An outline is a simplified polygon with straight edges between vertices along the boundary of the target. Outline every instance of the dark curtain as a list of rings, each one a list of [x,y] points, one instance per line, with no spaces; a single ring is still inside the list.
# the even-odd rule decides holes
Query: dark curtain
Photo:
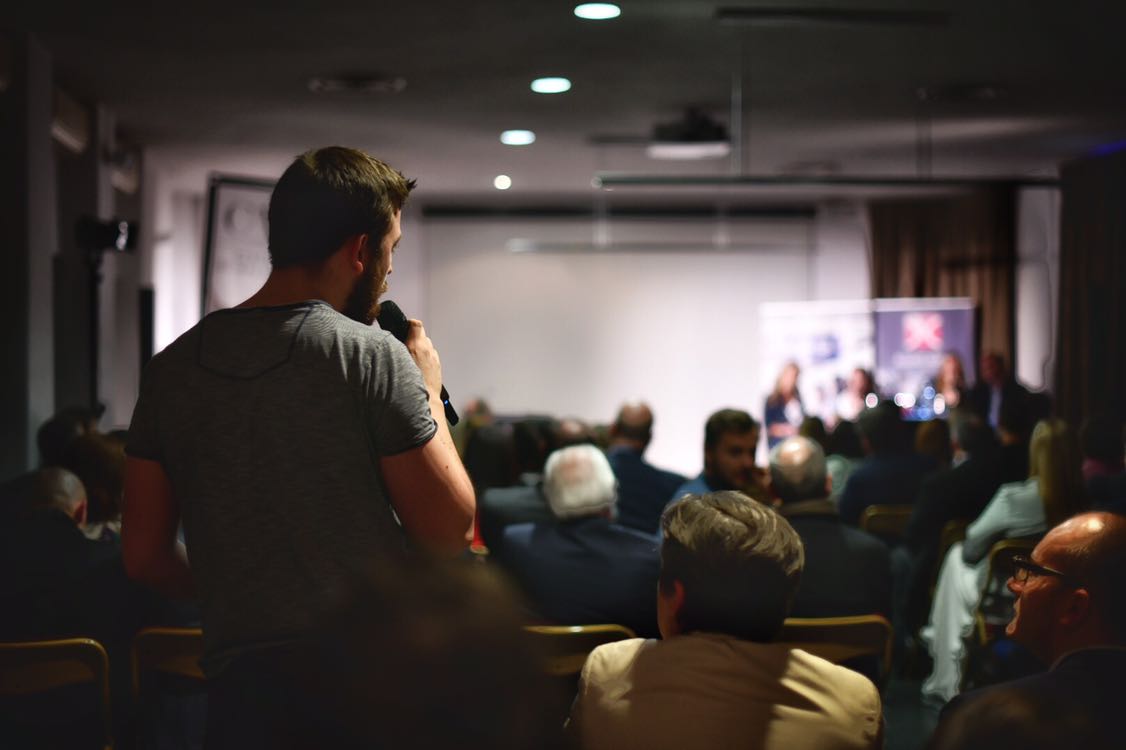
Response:
[[[1086,159],[1063,166],[1062,183],[1059,308],[1057,332],[1056,385],[1057,413],[1076,426],[1086,416],[1102,412],[1120,420],[1126,418],[1126,243],[1126,152],[1120,151],[1106,157]]]
[[[1016,190],[1010,187],[998,187],[938,198],[875,200],[869,204],[872,262],[872,291],[874,297],[970,297],[980,310],[980,347],[982,351],[998,351],[1013,363],[1016,250],[1015,246]]]

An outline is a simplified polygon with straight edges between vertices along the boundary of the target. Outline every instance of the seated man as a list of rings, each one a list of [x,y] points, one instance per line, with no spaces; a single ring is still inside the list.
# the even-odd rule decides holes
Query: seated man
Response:
[[[1122,676],[1126,671],[1126,518],[1110,513],[1090,513],[1076,516],[1051,530],[1025,560],[1019,558],[1008,587],[1017,595],[1014,617],[1005,630],[1009,636],[1051,667],[1047,672],[965,693],[951,701],[945,709],[931,747],[944,748],[1019,747],[1026,750],[1068,747],[1102,750],[1126,747],[1126,726],[1119,713],[1122,707]],[[1012,737],[1018,731],[1020,742],[997,742],[997,738]]]
[[[831,617],[877,613],[891,617],[891,568],[888,548],[874,536],[843,524],[835,508],[828,499],[829,487],[824,452],[817,443],[805,437],[795,437],[776,445],[769,456],[773,491],[781,503],[779,511],[789,522],[801,539],[805,550],[805,563],[801,582],[791,614],[796,617]]]
[[[761,471],[755,466],[755,455],[760,433],[760,426],[747,412],[733,409],[724,409],[710,415],[705,425],[704,456],[704,469],[700,475],[682,484],[668,500],[676,500],[688,494],[703,494],[724,490],[739,490],[761,500],[768,500],[760,475]]]
[[[609,431],[610,440],[607,455],[619,485],[619,523],[654,535],[658,531],[661,514],[671,495],[685,480],[681,475],[660,469],[646,462],[643,456],[652,436],[653,414],[647,404],[624,404]]]
[[[701,496],[691,495],[669,506],[664,513],[658,617],[662,640],[626,640],[595,648],[584,667],[569,726],[586,750],[639,748],[681,750],[685,748],[874,748],[882,746],[881,706],[877,689],[863,676],[803,651],[773,641],[790,610],[803,568],[802,543],[790,525],[771,509],[737,492],[719,492]]]
[[[605,456],[593,445],[580,445],[558,450],[550,456],[545,467],[544,494],[557,522],[512,525],[505,529],[501,542],[492,549],[493,556],[511,574],[528,597],[536,613],[557,624],[617,623],[644,635],[656,635],[656,604],[652,595],[659,574],[658,541],[655,537],[613,523],[616,500],[615,479]]]

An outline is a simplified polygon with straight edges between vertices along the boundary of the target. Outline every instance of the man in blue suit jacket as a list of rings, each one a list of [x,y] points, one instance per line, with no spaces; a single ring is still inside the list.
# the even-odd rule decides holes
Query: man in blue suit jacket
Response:
[[[643,456],[652,436],[653,414],[648,405],[640,403],[623,405],[610,429],[610,441],[607,456],[618,482],[618,520],[620,524],[652,534],[658,533],[661,514],[673,493],[686,479],[681,475],[660,469],[646,462]]]
[[[625,625],[643,637],[657,635],[655,594],[660,567],[658,538],[614,523],[616,496],[615,480],[606,457],[595,446],[581,445],[562,449],[550,455],[545,470],[543,490],[556,522],[518,524],[505,528],[501,542],[490,551],[523,590],[536,614],[546,620],[565,625],[612,623]]]
[[[1026,750],[1054,747],[1080,747],[1095,750],[1126,747],[1126,723],[1122,719],[1123,676],[1126,672],[1126,518],[1111,513],[1090,513],[1077,516],[1052,529],[1025,560],[1018,559],[1009,587],[1017,596],[1014,615],[1005,632],[1052,668],[1044,673],[967,693],[948,704],[932,743],[933,748],[1020,748]]]

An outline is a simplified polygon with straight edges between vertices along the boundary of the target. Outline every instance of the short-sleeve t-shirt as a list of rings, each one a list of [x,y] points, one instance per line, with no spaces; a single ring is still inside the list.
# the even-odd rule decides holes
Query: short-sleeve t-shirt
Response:
[[[234,655],[296,639],[308,634],[342,594],[348,582],[377,556],[403,547],[404,535],[393,512],[379,472],[379,459],[424,445],[436,432],[421,374],[405,347],[388,333],[350,320],[322,301],[311,301],[287,306],[222,310],[211,314],[151,360],[145,369],[125,451],[131,456],[160,462],[167,474],[181,512],[189,558],[200,601],[205,643],[204,672],[214,676]]]

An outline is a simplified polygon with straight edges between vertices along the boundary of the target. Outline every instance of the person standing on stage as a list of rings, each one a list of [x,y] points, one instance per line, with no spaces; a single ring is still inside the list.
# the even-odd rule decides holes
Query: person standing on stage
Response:
[[[339,602],[353,578],[375,557],[393,557],[407,547],[454,555],[469,542],[475,503],[472,485],[453,446],[440,397],[442,374],[438,354],[420,322],[412,319],[405,344],[372,326],[401,233],[401,209],[414,183],[381,162],[358,150],[332,146],[308,152],[292,162],[275,187],[269,205],[270,274],[262,288],[238,307],[209,314],[146,365],[128,439],[123,532],[124,563],[130,576],[166,593],[200,599],[204,637],[203,670],[209,680],[208,747],[260,746],[284,738],[303,717],[256,695],[283,696],[287,661]],[[176,538],[181,520],[187,549]]]
[[[784,440],[797,435],[805,414],[797,384],[801,368],[794,362],[789,362],[783,368],[776,381],[773,391],[767,398],[765,404],[764,419],[769,449],[773,447]]]

